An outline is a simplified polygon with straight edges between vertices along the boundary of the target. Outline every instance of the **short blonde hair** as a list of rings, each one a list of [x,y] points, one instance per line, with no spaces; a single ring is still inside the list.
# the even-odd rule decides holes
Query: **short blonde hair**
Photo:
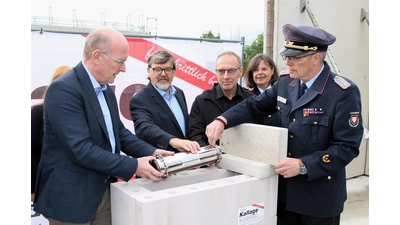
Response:
[[[62,65],[63,66],[59,66],[54,72],[50,80],[50,83],[54,81],[57,78],[63,74],[69,71],[70,69],[71,71],[71,67],[70,66]]]
[[[50,84],[57,78],[64,74],[70,70],[71,70],[71,67],[70,66],[62,65],[58,67],[54,72],[50,80]],[[44,100],[48,87],[47,85],[46,89],[43,94],[43,98]]]

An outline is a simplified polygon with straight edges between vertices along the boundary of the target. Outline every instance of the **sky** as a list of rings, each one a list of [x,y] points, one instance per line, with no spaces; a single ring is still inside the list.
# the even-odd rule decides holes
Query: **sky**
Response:
[[[99,2],[76,0],[59,1],[49,0],[31,0],[31,17],[49,17],[72,20],[74,19],[81,20],[114,22],[148,27],[148,30],[152,31],[152,35],[182,37],[199,38],[202,34],[211,30],[214,35],[220,34],[222,40],[240,40],[240,37],[245,37],[246,45],[251,44],[264,30],[264,0],[254,0],[250,1],[240,0],[206,0],[198,1],[176,0],[154,0],[150,1],[118,0]]]

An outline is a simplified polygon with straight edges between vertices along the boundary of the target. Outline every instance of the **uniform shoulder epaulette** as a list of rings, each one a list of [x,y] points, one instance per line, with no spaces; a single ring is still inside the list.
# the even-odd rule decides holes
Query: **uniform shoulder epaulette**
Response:
[[[347,80],[340,76],[336,75],[334,78],[334,82],[340,87],[343,89],[348,89],[351,85],[352,84],[347,81]]]
[[[280,72],[280,76],[283,76],[290,75],[290,74],[289,70],[281,70]]]

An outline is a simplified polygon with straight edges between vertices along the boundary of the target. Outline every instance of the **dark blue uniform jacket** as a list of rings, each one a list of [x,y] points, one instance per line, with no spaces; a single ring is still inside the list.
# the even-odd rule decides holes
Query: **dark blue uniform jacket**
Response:
[[[346,190],[346,179],[345,168],[359,153],[359,148],[363,134],[360,91],[353,82],[332,72],[326,61],[323,71],[304,95],[299,99],[300,80],[292,78],[288,75],[281,75],[278,81],[274,83],[273,87],[256,97],[252,97],[222,114],[228,121],[227,128],[250,121],[252,117],[265,116],[269,112],[274,110],[278,112],[279,126],[288,129],[288,142],[287,157],[300,158],[306,166],[308,171],[307,175],[300,175],[286,179],[280,176],[278,199],[286,204],[287,210],[306,215],[318,217],[328,217],[340,214],[343,210],[344,203],[347,197]]]

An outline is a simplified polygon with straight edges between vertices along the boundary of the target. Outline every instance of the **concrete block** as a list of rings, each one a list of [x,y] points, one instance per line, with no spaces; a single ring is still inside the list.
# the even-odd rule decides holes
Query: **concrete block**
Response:
[[[137,211],[137,207],[135,203],[135,196],[148,194],[152,192],[151,191],[131,181],[125,182],[121,182],[115,183],[110,185],[110,190],[112,210],[112,218],[113,224],[124,224],[125,221],[132,221],[131,224],[137,224],[135,220],[140,215]],[[114,189],[114,185],[118,185],[118,189]]]
[[[220,146],[224,153],[221,160],[217,166],[211,166],[206,168],[187,170],[168,177],[157,183],[143,178],[111,184],[112,225],[205,225],[230,225],[234,224],[243,225],[251,224],[258,225],[276,225],[276,219],[278,180],[278,176],[275,172],[273,165],[286,156],[287,142],[287,129],[253,124],[243,124],[226,130],[220,141]]]
[[[223,136],[220,140],[220,146],[223,152],[243,158],[263,163],[274,165],[282,159],[286,157],[287,153],[287,146],[288,134],[287,129],[278,127],[255,124],[246,123],[225,130]]]
[[[185,176],[179,173],[160,182],[156,183],[144,178],[128,181],[130,182],[120,182],[111,184],[111,198],[113,225],[147,225],[162,224],[185,225],[189,224],[194,225],[201,225],[205,224],[214,225],[224,225],[239,224],[238,221],[243,218],[239,217],[241,209],[257,204],[262,204],[263,208],[257,216],[261,220],[252,224],[269,225],[276,224],[276,207],[277,187],[278,177],[274,176],[262,179],[236,173],[215,167],[209,167],[196,170],[185,171]],[[187,185],[177,185],[185,181]],[[221,176],[227,176],[223,178],[218,178]],[[161,185],[162,189],[157,186]]]
[[[137,179],[129,181],[139,185],[149,191],[153,192],[162,190],[170,188],[178,187],[193,184],[195,184],[210,180],[210,175],[214,179],[218,179],[233,176],[238,174],[228,170],[220,170],[214,167],[210,167],[206,168],[203,168],[185,171],[180,172],[167,178],[162,180],[155,185],[151,180],[147,179]]]
[[[243,174],[256,177],[261,179],[273,176],[276,176],[277,174],[273,165],[259,162],[247,159],[233,155],[229,154],[223,154],[223,155],[220,162],[218,163],[217,167]]]

